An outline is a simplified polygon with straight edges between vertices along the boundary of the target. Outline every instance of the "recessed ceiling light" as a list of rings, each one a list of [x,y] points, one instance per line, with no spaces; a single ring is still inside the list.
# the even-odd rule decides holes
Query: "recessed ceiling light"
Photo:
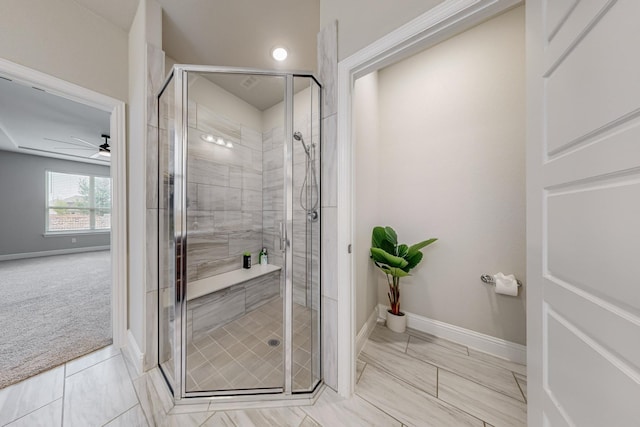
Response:
[[[231,142],[227,142],[226,145],[227,148],[233,148],[233,144]]]
[[[201,139],[207,142],[215,142],[215,138],[213,135],[209,134],[202,134],[201,137]]]
[[[273,49],[271,53],[273,58],[274,59],[278,61],[283,61],[287,58],[288,54],[287,50],[285,48],[281,47],[277,47]]]

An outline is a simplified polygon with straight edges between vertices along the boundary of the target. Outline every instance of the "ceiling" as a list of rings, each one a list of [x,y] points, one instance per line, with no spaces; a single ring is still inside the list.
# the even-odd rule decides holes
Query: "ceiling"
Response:
[[[285,78],[274,76],[216,73],[198,73],[198,75],[223,88],[244,101],[258,110],[263,111],[285,100]],[[293,86],[294,94],[309,87],[312,82],[311,79],[303,77],[294,77]],[[190,79],[190,85],[196,79]]]
[[[231,1],[217,0],[157,0],[163,10],[162,24],[163,28],[162,47],[166,54],[177,63],[316,72],[316,38],[319,30],[320,14],[320,0],[235,0]],[[128,32],[136,12],[138,0],[74,0],[78,3]],[[211,80],[233,94],[262,110],[282,101],[282,93],[277,91],[278,85],[265,82],[262,89],[257,87],[250,91],[237,84],[238,79],[211,76]],[[271,58],[271,50],[277,46],[284,46],[290,54],[282,63]]]
[[[320,0],[271,0],[267,1],[253,0],[157,0],[163,10],[163,49],[168,56],[180,63],[215,65],[308,71],[314,71],[316,67],[316,36],[319,30],[320,12]],[[94,13],[128,32],[133,21],[139,0],[73,0]],[[274,46],[285,46],[289,52],[288,58],[281,63],[271,59],[270,52]]]
[[[72,160],[105,165],[109,164],[108,158],[101,157],[97,159],[89,157],[99,152],[98,146],[104,143],[101,135],[110,133],[110,113],[13,81],[0,78],[0,150]]]
[[[314,72],[316,68],[316,36],[319,30],[319,0],[236,0],[232,1],[212,0],[157,0],[163,9],[163,49],[169,58],[183,64],[196,64]],[[99,164],[109,164],[105,160],[89,158],[104,141],[99,135],[109,133],[109,113],[15,82],[0,78],[0,150],[20,152]],[[283,100],[282,84],[273,79],[260,79],[260,83],[249,90],[241,84],[244,79],[236,76],[210,75],[209,79],[262,111]],[[139,0],[73,0],[128,33],[139,5]],[[270,57],[271,50],[277,46],[285,47],[290,54],[284,62],[278,62]],[[305,86],[301,79],[297,79],[296,91]]]
[[[83,6],[124,30],[128,32],[132,23],[140,0],[73,0],[77,3]]]
[[[163,9],[163,48],[166,54],[180,63],[188,63],[212,65],[313,71],[316,67],[316,36],[319,30],[319,0],[235,0],[231,1],[213,0],[158,0]],[[289,51],[288,59],[279,63],[270,57],[272,47],[283,46]]]

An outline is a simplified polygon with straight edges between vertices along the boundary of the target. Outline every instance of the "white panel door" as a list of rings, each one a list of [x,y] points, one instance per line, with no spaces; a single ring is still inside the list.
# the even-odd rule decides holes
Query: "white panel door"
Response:
[[[640,0],[527,0],[528,111],[527,176],[528,231],[528,368],[529,426],[640,426],[640,27]]]

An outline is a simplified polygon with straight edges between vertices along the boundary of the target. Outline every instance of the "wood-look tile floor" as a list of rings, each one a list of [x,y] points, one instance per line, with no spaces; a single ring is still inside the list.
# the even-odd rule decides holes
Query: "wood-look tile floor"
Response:
[[[231,427],[258,426],[326,427],[343,426],[444,426],[514,427],[526,425],[526,371],[524,367],[414,330],[399,335],[378,324],[371,335],[358,359],[356,393],[349,399],[342,398],[329,388],[324,389],[314,405],[308,406],[245,410],[213,411],[208,403],[174,407],[160,373],[155,369],[141,376],[137,376],[126,356],[111,346],[0,391],[0,426],[127,426],[227,426]]]

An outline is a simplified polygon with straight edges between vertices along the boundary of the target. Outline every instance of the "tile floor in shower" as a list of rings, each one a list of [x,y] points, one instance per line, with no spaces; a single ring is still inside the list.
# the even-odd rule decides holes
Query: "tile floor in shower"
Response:
[[[200,336],[187,346],[187,391],[238,390],[256,388],[279,388],[284,386],[283,364],[284,360],[283,317],[283,298],[275,298],[247,314],[205,334]],[[306,390],[313,387],[318,375],[312,375],[312,371],[319,372],[318,354],[319,348],[313,349],[312,342],[320,342],[316,337],[312,336],[313,326],[317,323],[316,311],[294,303],[293,318],[294,327],[293,332],[293,390]]]

